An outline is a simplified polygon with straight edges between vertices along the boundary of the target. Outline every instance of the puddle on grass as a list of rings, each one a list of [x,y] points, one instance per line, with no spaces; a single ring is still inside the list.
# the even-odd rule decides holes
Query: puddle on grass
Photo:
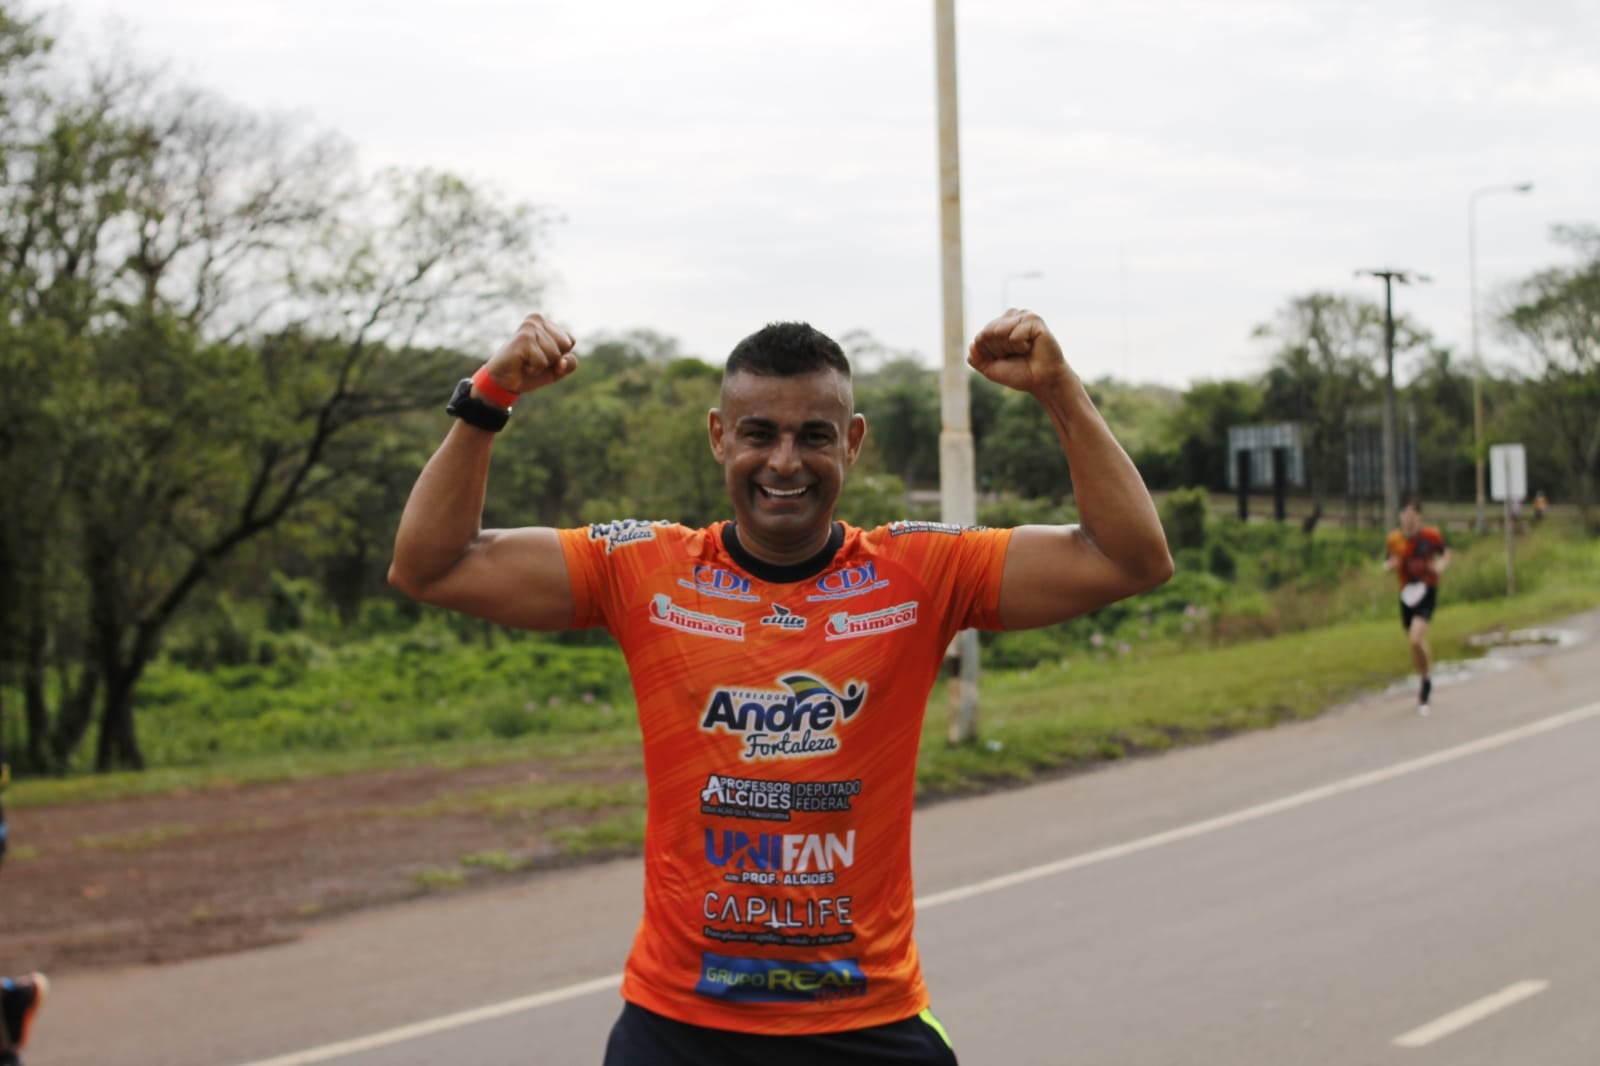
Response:
[[[1586,634],[1575,630],[1541,629],[1498,630],[1468,638],[1469,645],[1487,650],[1483,656],[1467,660],[1437,661],[1431,666],[1434,688],[1451,687],[1486,675],[1504,672],[1515,667],[1519,661],[1533,658],[1577,645],[1585,639]],[[1414,692],[1418,681],[1413,677],[1390,685],[1387,694]]]

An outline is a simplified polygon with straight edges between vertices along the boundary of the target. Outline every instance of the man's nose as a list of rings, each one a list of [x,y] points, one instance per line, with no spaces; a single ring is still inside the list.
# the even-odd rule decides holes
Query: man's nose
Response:
[[[784,476],[793,475],[801,470],[800,452],[796,441],[792,437],[782,436],[769,455],[768,465],[775,472]]]

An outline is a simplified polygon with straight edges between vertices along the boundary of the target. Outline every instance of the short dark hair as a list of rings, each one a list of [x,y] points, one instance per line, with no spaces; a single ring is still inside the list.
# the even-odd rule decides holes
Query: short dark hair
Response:
[[[1407,496],[1402,498],[1401,506],[1401,510],[1408,508],[1415,509],[1419,514],[1423,512],[1423,507],[1421,498],[1417,496]]]
[[[805,322],[773,322],[741,340],[730,353],[724,366],[724,379],[740,372],[769,377],[794,377],[833,369],[849,380],[851,376],[850,363],[839,344]]]

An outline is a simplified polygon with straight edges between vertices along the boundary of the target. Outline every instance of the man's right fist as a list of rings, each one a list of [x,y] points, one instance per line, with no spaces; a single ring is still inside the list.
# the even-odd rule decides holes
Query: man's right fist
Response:
[[[578,367],[578,357],[574,350],[576,340],[568,333],[536,313],[525,318],[516,333],[486,364],[488,375],[498,386],[518,394],[529,393],[568,376]]]

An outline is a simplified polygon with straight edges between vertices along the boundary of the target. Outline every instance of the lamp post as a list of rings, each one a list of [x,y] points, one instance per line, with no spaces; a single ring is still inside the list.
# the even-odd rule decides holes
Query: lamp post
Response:
[[[1043,272],[1036,270],[1031,270],[1023,272],[1007,274],[1002,287],[1001,311],[1009,310],[1011,306],[1009,300],[1009,285],[1014,280],[1038,279],[1043,277]]]
[[[1477,201],[1481,196],[1499,193],[1527,194],[1533,190],[1533,182],[1523,182],[1514,184],[1481,188],[1470,192],[1468,211],[1471,358],[1473,365],[1473,397],[1476,530],[1481,534],[1486,528],[1485,503],[1486,498],[1482,382],[1482,366],[1478,340],[1475,214]]]
[[[1417,273],[1391,269],[1357,271],[1357,276],[1373,276],[1383,280],[1385,289],[1385,363],[1384,394],[1382,410],[1382,452],[1384,504],[1389,521],[1399,511],[1399,490],[1396,457],[1397,449],[1396,404],[1393,366],[1394,362],[1394,326],[1392,296],[1393,283],[1428,282],[1429,277]]]
[[[947,522],[970,526],[976,519],[974,446],[971,431],[963,304],[964,293],[962,257],[955,0],[934,0],[936,63],[941,252],[941,284],[943,303],[943,354],[941,378],[940,477],[941,517]],[[979,652],[976,630],[961,630],[947,651],[947,690],[950,696],[949,741],[956,745],[976,737],[978,716]]]

